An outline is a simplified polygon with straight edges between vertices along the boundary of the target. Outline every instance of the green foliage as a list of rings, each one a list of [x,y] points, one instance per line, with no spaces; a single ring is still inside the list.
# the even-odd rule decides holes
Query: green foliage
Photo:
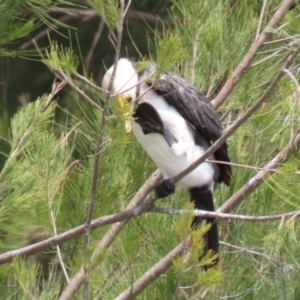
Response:
[[[118,1],[112,0],[107,1],[105,0],[89,0],[90,5],[99,13],[100,17],[104,20],[108,27],[111,32],[116,28],[118,23],[120,20],[119,4]]]
[[[17,39],[27,35],[28,33],[32,31],[34,27],[33,22],[33,20],[23,22],[21,21],[17,22],[15,21],[11,22],[10,18],[5,17],[0,19],[0,23],[1,33],[0,31],[1,41],[1,46],[8,44],[12,42]]]
[[[158,65],[168,70],[185,60],[185,54],[183,46],[182,46],[180,38],[176,35],[174,33],[166,32],[163,36],[163,38],[157,38],[156,45],[156,61]]]
[[[50,68],[57,71],[60,70],[70,76],[71,74],[77,70],[78,63],[78,59],[74,54],[72,50],[73,49],[67,48],[59,47],[56,42],[51,42],[50,45],[50,49],[46,51],[46,58],[43,59],[44,63]]]
[[[48,25],[51,28],[55,28],[56,24],[63,25],[61,22],[50,16],[48,11],[62,5],[77,6],[71,2],[62,0],[58,1],[44,0],[39,1],[31,0],[18,1],[12,0],[5,0],[0,6],[0,56],[11,55],[20,55],[24,51],[9,47],[15,43],[21,38],[27,36],[43,23]],[[29,10],[32,12],[30,17],[23,16],[27,13],[23,10]]]
[[[209,227],[204,223],[197,231],[190,231],[191,213],[178,216],[147,213],[129,221],[108,250],[97,258],[90,282],[91,298],[113,299],[181,242],[190,244],[183,256],[177,258],[170,269],[139,295],[137,299],[201,299],[229,298],[234,299],[298,299],[300,294],[298,279],[299,267],[299,225],[296,219],[269,222],[219,221],[220,238],[235,247],[221,246],[220,266],[204,273],[201,267],[210,263],[215,258],[211,252],[202,257],[204,243],[202,237]],[[73,91],[66,90],[62,107],[53,102],[43,113],[43,109],[50,96],[45,95],[36,101],[23,106],[12,118],[8,129],[9,116],[6,111],[0,110],[0,129],[2,140],[10,150],[0,174],[0,250],[3,252],[31,244],[84,223],[89,200],[97,141],[102,120],[102,113],[87,103]],[[150,46],[148,56],[161,67],[182,74],[209,96],[214,96],[247,52],[256,35],[261,9],[260,1],[209,1],[175,0],[169,13],[174,27],[164,26],[162,31],[156,33],[154,41],[145,38],[143,43]],[[295,80],[299,80],[299,58],[290,72],[264,104],[228,141],[232,161],[245,166],[262,167],[280,151],[299,129],[299,95],[296,91]],[[126,133],[123,122],[124,110],[112,106],[108,119],[102,149],[94,217],[109,215],[123,210],[137,190],[156,168],[132,136]],[[266,89],[282,65],[282,60],[298,42],[299,7],[297,6],[282,20],[283,28],[275,32],[271,43],[265,45],[219,112],[228,113],[224,121],[224,128],[248,109]],[[16,258],[13,262],[0,268],[1,296],[6,299],[55,299],[66,283],[57,259],[57,248],[51,247],[45,251],[26,259]],[[235,212],[247,215],[271,215],[299,209],[299,153],[277,169],[277,173],[247,198]],[[0,55],[19,53],[13,45],[16,40],[28,34],[43,22],[54,28],[56,20],[48,15],[48,9],[73,4],[65,1],[22,1],[6,0],[0,6]],[[50,44],[43,56],[43,62],[54,72],[64,72],[71,82],[86,93],[100,106],[103,101],[101,92],[73,77],[83,66],[71,43],[69,49],[49,37]],[[60,245],[65,266],[71,278],[86,261],[83,236]],[[233,184],[228,188],[220,185],[215,194],[217,208],[260,170],[233,167]],[[118,1],[88,1],[107,24],[109,34],[116,28],[120,17]],[[176,194],[163,201],[157,201],[157,206],[191,209],[186,193],[178,189]],[[93,232],[87,254],[91,254],[109,227],[105,226]],[[264,28],[280,1],[267,1],[260,29]],[[19,17],[19,10],[30,7],[36,14],[25,19]],[[141,68],[148,62],[143,61]]]

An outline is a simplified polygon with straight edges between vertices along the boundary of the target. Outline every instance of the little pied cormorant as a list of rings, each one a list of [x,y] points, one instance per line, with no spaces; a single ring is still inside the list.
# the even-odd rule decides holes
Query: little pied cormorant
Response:
[[[127,113],[126,127],[128,131],[131,129],[139,142],[160,170],[164,179],[155,189],[157,197],[162,198],[174,193],[175,189],[168,179],[174,176],[186,168],[203,154],[222,134],[222,127],[217,113],[207,98],[190,83],[184,79],[172,73],[159,74],[156,66],[153,62],[143,67],[129,59],[121,58],[118,62],[113,84],[112,92],[118,95],[119,105],[124,106],[124,101],[133,103],[132,119],[130,124]],[[210,211],[214,211],[213,194],[216,184],[222,182],[229,186],[231,179],[231,165],[213,163],[205,161],[177,183],[188,191],[196,209]],[[205,252],[210,249],[218,255],[219,247],[219,241],[217,225],[214,218],[194,217],[192,224],[193,229],[205,219],[211,226],[205,237]],[[211,156],[212,160],[230,162],[227,150],[227,144],[225,143]],[[113,65],[106,73],[102,82],[102,88],[108,90],[113,70]]]

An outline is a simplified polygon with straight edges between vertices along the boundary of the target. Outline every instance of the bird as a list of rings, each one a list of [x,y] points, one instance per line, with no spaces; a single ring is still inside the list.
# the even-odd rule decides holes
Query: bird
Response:
[[[217,112],[206,96],[187,80],[172,72],[164,72],[162,67],[158,66],[153,62],[137,62],[133,59],[120,58],[115,66],[111,66],[106,72],[102,81],[102,88],[107,91],[111,87],[111,91],[116,97],[121,108],[131,103],[131,111],[124,114],[126,132],[132,131],[138,141],[162,173],[163,179],[155,188],[156,198],[163,198],[175,193],[175,187],[169,180],[186,168],[203,154],[222,134],[222,126]],[[194,205],[195,209],[215,212],[213,194],[218,183],[223,183],[229,186],[231,182],[232,174],[229,157],[227,144],[225,141],[208,159],[179,181],[178,185],[188,191],[191,201]],[[219,260],[219,234],[215,218],[195,216],[192,221],[191,228],[196,229],[204,220],[211,226],[203,238],[205,239],[204,254],[209,250],[216,255],[210,267],[215,266]]]

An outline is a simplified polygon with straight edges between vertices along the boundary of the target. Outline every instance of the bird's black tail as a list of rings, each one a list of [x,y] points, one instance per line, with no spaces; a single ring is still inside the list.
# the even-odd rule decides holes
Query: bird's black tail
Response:
[[[211,225],[211,227],[208,232],[204,235],[205,243],[204,254],[209,250],[211,250],[218,255],[219,251],[219,237],[217,225],[215,218],[201,217],[196,216],[193,220],[191,224],[192,228],[197,228],[199,224],[203,221],[205,221]],[[214,208],[213,197],[212,192],[206,187],[201,187],[191,188],[189,191],[191,198],[191,200],[194,204],[196,209],[210,211],[214,212]],[[214,261],[212,266],[218,263],[218,258]]]

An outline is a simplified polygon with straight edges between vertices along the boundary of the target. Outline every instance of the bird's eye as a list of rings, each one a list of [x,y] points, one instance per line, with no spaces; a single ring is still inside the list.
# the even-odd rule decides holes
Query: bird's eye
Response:
[[[132,102],[132,98],[131,97],[127,97],[126,99],[128,103]]]

